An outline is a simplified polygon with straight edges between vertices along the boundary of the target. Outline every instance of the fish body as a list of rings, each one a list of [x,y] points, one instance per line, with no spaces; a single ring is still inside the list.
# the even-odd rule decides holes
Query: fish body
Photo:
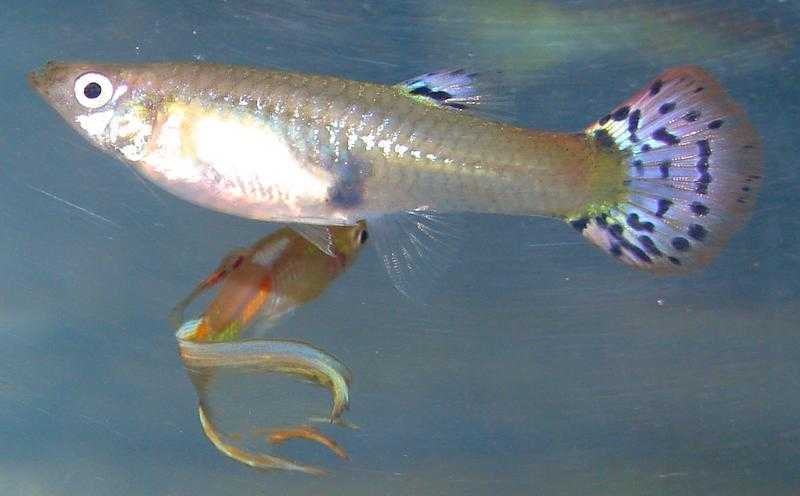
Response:
[[[680,272],[706,263],[751,210],[761,166],[758,138],[742,112],[708,74],[694,66],[667,70],[636,95],[580,133],[558,133],[521,128],[475,116],[467,108],[481,97],[470,92],[471,80],[463,71],[431,73],[394,85],[248,67],[199,63],[133,64],[52,63],[28,77],[33,85],[74,128],[96,145],[122,159],[161,187],[195,204],[247,218],[329,225],[352,225],[360,219],[372,222],[390,214],[409,211],[460,212],[548,216],[568,221],[602,249],[627,264],[660,272]]]
[[[622,170],[613,171],[614,153],[603,149],[585,135],[539,132],[489,120],[411,99],[396,86],[273,70],[209,64],[150,64],[126,66],[107,65],[82,67],[57,66],[51,71],[73,73],[94,70],[110,78],[116,100],[106,114],[72,116],[79,128],[157,184],[184,199],[209,208],[249,218],[327,224],[347,224],[386,213],[426,207],[438,211],[468,211],[530,215],[565,216],[579,211],[582,206],[621,193]],[[599,173],[587,164],[608,169]]]
[[[360,222],[353,226],[330,226],[332,252],[328,255],[291,228],[282,228],[261,239],[246,249],[236,250],[224,257],[217,269],[197,286],[192,293],[174,308],[171,321],[177,326],[182,322],[184,309],[198,296],[219,283],[220,288],[201,316],[191,335],[184,335],[183,339],[199,342],[231,341],[240,337],[241,333],[259,321],[275,321],[288,312],[317,298],[331,282],[350,266],[368,237],[365,222]]]

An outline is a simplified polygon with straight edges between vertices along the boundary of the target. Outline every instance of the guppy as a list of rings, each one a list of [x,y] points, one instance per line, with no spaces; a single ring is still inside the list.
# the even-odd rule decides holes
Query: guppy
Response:
[[[366,226],[363,221],[353,226],[330,226],[330,253],[325,253],[293,229],[282,228],[259,240],[250,247],[233,251],[224,257],[216,269],[195,287],[191,293],[176,305],[170,315],[170,320],[177,329],[184,321],[184,311],[197,297],[220,283],[220,288],[198,320],[191,333],[183,335],[182,339],[197,342],[217,342],[238,340],[244,331],[260,324],[267,326],[293,310],[319,297],[331,282],[350,267],[368,238]]]
[[[166,190],[197,205],[252,219],[326,225],[351,225],[366,219],[375,234],[385,218],[402,212],[468,212],[555,217],[566,221],[606,252],[629,265],[664,273],[684,272],[708,262],[752,210],[762,165],[759,139],[744,114],[711,76],[697,66],[668,69],[623,103],[579,133],[561,133],[533,130],[485,119],[471,111],[485,101],[476,89],[477,76],[459,70],[429,73],[391,86],[332,77],[238,66],[200,63],[109,64],[52,62],[28,76],[31,84],[84,138],[128,164]]]

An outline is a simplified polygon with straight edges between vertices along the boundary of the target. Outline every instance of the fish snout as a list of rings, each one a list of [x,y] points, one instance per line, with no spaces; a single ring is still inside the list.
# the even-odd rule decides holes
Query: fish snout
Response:
[[[29,85],[38,92],[42,94],[42,79],[40,73],[37,71],[31,71],[26,74],[26,79]]]

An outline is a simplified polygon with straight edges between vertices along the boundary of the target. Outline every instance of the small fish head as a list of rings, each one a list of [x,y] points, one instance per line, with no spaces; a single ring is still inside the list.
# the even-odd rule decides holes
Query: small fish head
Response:
[[[331,226],[331,233],[336,253],[342,257],[344,266],[348,266],[355,258],[363,245],[367,242],[369,235],[367,228],[366,222],[360,221],[354,226]]]
[[[135,83],[130,72],[120,65],[105,64],[49,62],[41,68],[26,75],[28,82],[74,129],[99,148],[124,155],[121,151],[123,147],[135,143],[140,152],[151,130],[149,119],[136,98]]]

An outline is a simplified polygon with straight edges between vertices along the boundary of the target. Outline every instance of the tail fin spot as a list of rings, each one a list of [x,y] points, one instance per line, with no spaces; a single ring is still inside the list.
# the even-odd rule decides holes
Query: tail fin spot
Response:
[[[703,241],[706,237],[707,232],[705,228],[701,225],[697,224],[692,224],[689,228],[688,233],[689,237],[698,241]]]
[[[679,251],[685,251],[690,250],[691,246],[687,239],[682,237],[673,238],[671,243],[674,248]]]
[[[669,103],[662,104],[659,108],[659,112],[660,114],[665,115],[669,113],[674,110],[676,106],[675,102],[667,102]]]
[[[626,106],[623,106],[615,111],[612,115],[612,118],[616,121],[621,121],[625,120],[628,116],[630,111],[630,107]]]

